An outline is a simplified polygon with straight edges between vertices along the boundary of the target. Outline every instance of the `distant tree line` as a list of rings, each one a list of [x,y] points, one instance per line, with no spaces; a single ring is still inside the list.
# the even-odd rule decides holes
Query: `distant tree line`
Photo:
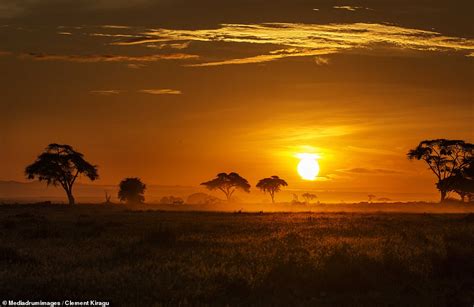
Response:
[[[440,199],[442,203],[449,192],[454,192],[460,195],[462,201],[472,201],[474,197],[474,145],[461,140],[434,139],[421,141],[416,148],[409,151],[407,155],[410,160],[417,160],[424,161],[437,178],[436,188],[440,191]],[[73,194],[74,184],[81,175],[93,181],[99,178],[98,167],[85,160],[83,154],[75,150],[72,146],[53,143],[47,146],[34,162],[25,168],[25,174],[28,179],[32,180],[36,179],[49,185],[62,187],[66,194],[70,205],[76,204]],[[200,184],[212,191],[217,189],[223,193],[229,202],[237,189],[249,194],[251,186],[248,181],[237,173],[220,173],[213,179]],[[129,203],[143,203],[145,199],[144,194],[147,186],[138,178],[126,178],[119,183],[118,200]],[[272,176],[258,181],[256,188],[269,195],[273,204],[275,202],[275,197],[282,187],[288,186],[287,182],[277,176]],[[162,198],[161,202],[173,204],[182,203],[181,199],[170,196]],[[307,204],[318,197],[315,194],[305,193],[303,197]],[[110,197],[106,192],[106,203],[110,203]],[[369,195],[369,203],[375,196]]]

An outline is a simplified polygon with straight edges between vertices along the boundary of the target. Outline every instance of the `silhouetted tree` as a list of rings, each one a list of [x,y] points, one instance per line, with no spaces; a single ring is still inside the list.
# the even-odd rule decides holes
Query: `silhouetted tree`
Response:
[[[445,199],[447,194],[451,189],[451,185],[454,181],[448,178],[460,173],[466,168],[473,157],[474,149],[474,145],[461,140],[434,139],[436,140],[423,140],[416,148],[409,151],[407,155],[410,160],[421,160],[425,161],[431,170],[436,176],[438,180],[436,186],[440,192],[440,196],[441,203]]]
[[[309,204],[310,202],[311,201],[317,198],[317,195],[310,193],[306,193],[302,194],[302,196],[306,203]]]
[[[106,190],[105,193],[105,203],[103,204],[110,205],[112,204],[111,200],[111,196]]]
[[[238,174],[234,172],[228,173],[230,174],[224,173],[219,173],[215,179],[206,182],[200,183],[210,190],[218,190],[222,191],[225,195],[228,201],[230,201],[233,194],[237,189],[241,190],[248,193],[250,192],[250,185],[246,179],[242,177]]]
[[[468,166],[458,171],[457,171],[455,175],[442,180],[437,183],[437,187],[446,188],[448,192],[454,191],[461,197],[461,201],[464,203],[466,196],[469,202],[473,200],[474,194],[474,159],[471,159]]]
[[[280,191],[282,186],[288,186],[287,182],[277,176],[271,176],[273,177],[261,179],[256,186],[258,188],[265,193],[269,193],[271,197],[272,201],[272,203],[276,203],[275,202],[274,198],[276,193]]]
[[[73,186],[79,176],[83,175],[92,181],[96,180],[99,177],[98,174],[97,166],[91,164],[84,159],[82,154],[76,151],[70,145],[50,144],[46,148],[31,165],[26,167],[25,172],[27,178],[31,180],[36,179],[40,181],[45,181],[49,185],[57,186],[60,185],[65,191],[67,195],[69,204],[72,205],[76,203],[73,195]]]
[[[118,197],[120,201],[125,201],[130,204],[143,203],[145,199],[144,194],[146,189],[146,185],[138,178],[126,178],[120,182],[119,187]]]

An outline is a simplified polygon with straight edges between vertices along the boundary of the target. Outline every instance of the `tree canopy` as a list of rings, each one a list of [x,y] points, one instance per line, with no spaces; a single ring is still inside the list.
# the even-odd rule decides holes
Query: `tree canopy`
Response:
[[[119,187],[118,197],[120,201],[123,201],[132,204],[143,203],[145,200],[144,194],[146,189],[146,185],[138,178],[126,178],[120,182]]]
[[[272,177],[262,179],[257,183],[256,187],[258,188],[265,193],[269,193],[271,197],[272,203],[276,202],[274,198],[276,193],[280,191],[282,186],[288,186],[287,182],[277,176],[270,176]]]
[[[248,193],[250,192],[250,185],[246,179],[242,177],[238,174],[234,172],[229,173],[219,173],[216,178],[206,182],[200,183],[205,187],[210,190],[218,190],[222,191],[225,195],[227,200],[230,201],[234,192],[238,189]]]
[[[434,173],[438,180],[436,185],[441,195],[441,201],[443,201],[452,187],[451,186],[454,182],[451,178],[457,175],[462,175],[465,170],[472,162],[474,151],[474,145],[461,140],[436,139],[434,140],[424,140],[414,149],[410,150],[407,155],[410,160],[421,160],[425,161],[431,171]]]
[[[466,198],[470,202],[474,197],[474,159],[471,159],[468,166],[463,169],[459,171],[453,176],[443,179],[437,183],[437,188],[445,188],[448,192],[452,191],[456,193],[461,197],[461,201],[464,202]]]
[[[306,203],[308,204],[313,200],[317,198],[317,195],[307,192],[303,194],[302,195],[302,196]]]
[[[75,200],[73,196],[73,186],[79,176],[83,175],[92,181],[96,180],[99,176],[97,166],[93,165],[85,160],[82,154],[74,150],[72,146],[53,143],[47,146],[43,153],[42,152],[32,164],[26,167],[25,174],[28,179],[32,180],[36,179],[40,181],[45,181],[49,185],[57,186],[59,185],[65,190],[70,205],[74,204]]]

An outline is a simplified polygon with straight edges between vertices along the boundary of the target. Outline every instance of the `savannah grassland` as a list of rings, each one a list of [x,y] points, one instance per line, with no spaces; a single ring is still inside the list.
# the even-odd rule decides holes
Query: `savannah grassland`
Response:
[[[292,306],[300,305],[313,306],[472,306],[474,302],[474,213],[398,213],[376,212],[248,213],[176,212],[152,210],[132,210],[119,206],[58,206],[0,205],[0,299],[91,299],[111,301],[113,305],[132,306],[226,305],[231,306],[267,305]]]

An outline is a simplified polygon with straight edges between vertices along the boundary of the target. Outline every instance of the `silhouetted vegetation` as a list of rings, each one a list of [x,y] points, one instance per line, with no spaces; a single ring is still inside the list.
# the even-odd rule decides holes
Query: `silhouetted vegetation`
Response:
[[[461,197],[461,201],[465,202],[466,199],[469,202],[473,201],[474,195],[474,159],[471,159],[468,166],[462,169],[457,171],[455,175],[441,180],[437,185],[438,188],[442,187],[446,188],[448,192],[453,192],[457,193]]]
[[[440,192],[442,202],[444,201],[448,192],[453,190],[453,185],[463,186],[458,183],[462,181],[454,179],[452,178],[456,176],[463,176],[466,168],[470,167],[474,158],[474,145],[461,140],[434,139],[436,140],[423,140],[416,148],[408,152],[408,158],[411,159],[422,160],[426,162],[430,169],[436,176],[438,180],[436,186]]]
[[[304,203],[299,200],[299,196],[295,193],[292,193],[292,196],[293,198],[291,202],[292,205],[303,205]]]
[[[111,199],[111,195],[106,191],[105,192],[105,200],[104,204],[107,205],[111,205],[112,203]]]
[[[205,193],[194,193],[190,195],[189,195],[186,200],[186,204],[195,205],[213,205],[219,203],[221,200],[211,195],[209,195]]]
[[[165,196],[160,199],[160,204],[178,205],[182,205],[184,204],[184,200],[182,198],[173,196]]]
[[[51,144],[47,146],[44,152],[40,154],[34,163],[26,167],[25,172],[28,179],[37,179],[40,181],[45,181],[49,185],[57,186],[59,185],[65,190],[70,205],[74,205],[75,201],[73,194],[73,186],[79,176],[84,175],[92,181],[96,180],[98,176],[97,166],[91,164],[84,159],[82,154],[76,151],[70,145]]]
[[[139,204],[144,202],[145,200],[144,194],[146,189],[146,185],[138,178],[126,178],[120,182],[119,187],[118,197],[120,201],[126,202],[130,204]]]
[[[315,199],[317,199],[317,195],[311,193],[305,192],[307,193],[303,193],[302,196],[306,203],[306,204],[310,204],[311,201]]]
[[[215,179],[202,183],[200,183],[210,190],[218,190],[222,191],[225,195],[227,200],[230,201],[234,192],[238,189],[248,193],[250,192],[250,185],[246,179],[242,177],[238,174],[234,172],[228,173],[230,174],[224,173],[219,173]]]
[[[75,298],[108,300],[115,306],[259,306],[471,306],[474,298],[474,214],[466,214],[306,213],[241,213],[197,213],[127,210],[119,206],[75,206],[68,209],[51,206],[0,206],[0,297],[15,299],[61,300]]]
[[[262,179],[257,183],[256,187],[265,193],[269,193],[271,197],[272,203],[275,203],[275,193],[276,193],[280,191],[282,186],[288,186],[287,182],[277,176],[273,176],[271,177]]]

